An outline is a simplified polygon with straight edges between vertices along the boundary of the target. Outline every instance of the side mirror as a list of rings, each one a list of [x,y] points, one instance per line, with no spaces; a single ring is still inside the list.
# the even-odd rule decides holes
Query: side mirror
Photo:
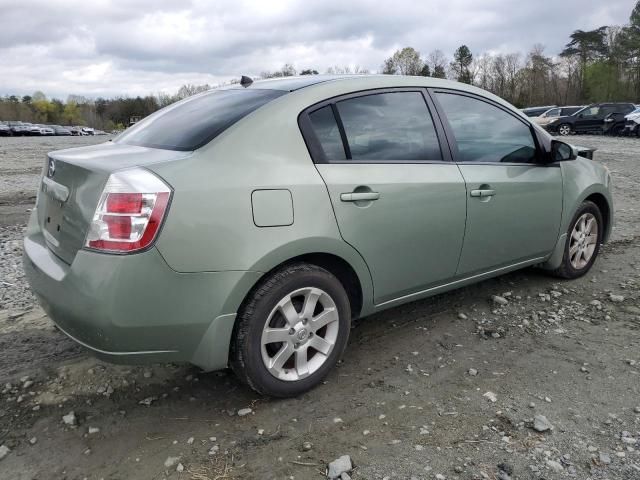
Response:
[[[556,140],[552,140],[551,147],[551,162],[566,161],[575,160],[577,157],[577,151],[570,145],[566,143]]]
[[[578,118],[583,118],[584,117],[584,113],[583,115],[582,113],[578,115]]]

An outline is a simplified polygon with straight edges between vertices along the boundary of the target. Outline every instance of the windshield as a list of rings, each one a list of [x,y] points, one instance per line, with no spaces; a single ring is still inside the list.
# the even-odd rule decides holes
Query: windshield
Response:
[[[196,95],[169,106],[147,117],[125,131],[115,141],[119,143],[154,148],[187,151],[198,149],[210,141],[229,127],[256,109],[287,92],[275,90],[258,90],[230,89],[228,90],[213,90]]]

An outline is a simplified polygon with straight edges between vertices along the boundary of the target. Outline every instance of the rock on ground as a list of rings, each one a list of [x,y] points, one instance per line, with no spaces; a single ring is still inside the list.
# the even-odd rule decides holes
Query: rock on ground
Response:
[[[3,445],[1,446],[0,447],[0,460],[4,459],[10,452],[10,450],[7,446]]]
[[[549,421],[544,415],[535,415],[534,420],[533,427],[536,431],[541,432],[549,431],[554,429],[553,425]]]
[[[72,411],[62,417],[63,423],[67,425],[74,426],[77,424],[77,419],[74,412]]]
[[[352,464],[351,459],[349,455],[343,455],[329,464],[328,469],[327,478],[330,480],[334,480],[340,478],[342,474],[350,472],[352,468]]]

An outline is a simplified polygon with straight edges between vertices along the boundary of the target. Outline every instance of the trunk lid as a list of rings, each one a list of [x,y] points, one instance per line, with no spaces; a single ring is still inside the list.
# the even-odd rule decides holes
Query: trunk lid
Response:
[[[49,249],[65,262],[71,265],[77,252],[83,247],[88,230],[104,187],[111,173],[123,169],[182,159],[187,157],[192,153],[147,148],[109,142],[104,144],[58,151],[48,154],[36,202],[38,222]]]

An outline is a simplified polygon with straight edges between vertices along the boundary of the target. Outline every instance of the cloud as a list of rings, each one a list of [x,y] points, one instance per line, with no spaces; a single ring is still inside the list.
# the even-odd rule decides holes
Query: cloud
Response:
[[[132,95],[175,91],[183,83],[219,83],[244,74],[254,75],[292,63],[299,69],[311,67],[323,71],[334,65],[355,65],[375,71],[395,49],[409,45],[425,54],[440,48],[449,56],[463,42],[475,53],[527,51],[535,44],[544,44],[549,55],[559,52],[573,30],[626,22],[635,1],[578,0],[526,2],[514,0],[431,0],[427,2],[359,0],[304,1],[300,0],[217,0],[213,2],[202,0],[93,0],[89,2],[70,0],[23,0],[18,2],[1,1],[0,12],[0,94],[26,94],[38,89],[58,98],[73,93],[90,96]]]

